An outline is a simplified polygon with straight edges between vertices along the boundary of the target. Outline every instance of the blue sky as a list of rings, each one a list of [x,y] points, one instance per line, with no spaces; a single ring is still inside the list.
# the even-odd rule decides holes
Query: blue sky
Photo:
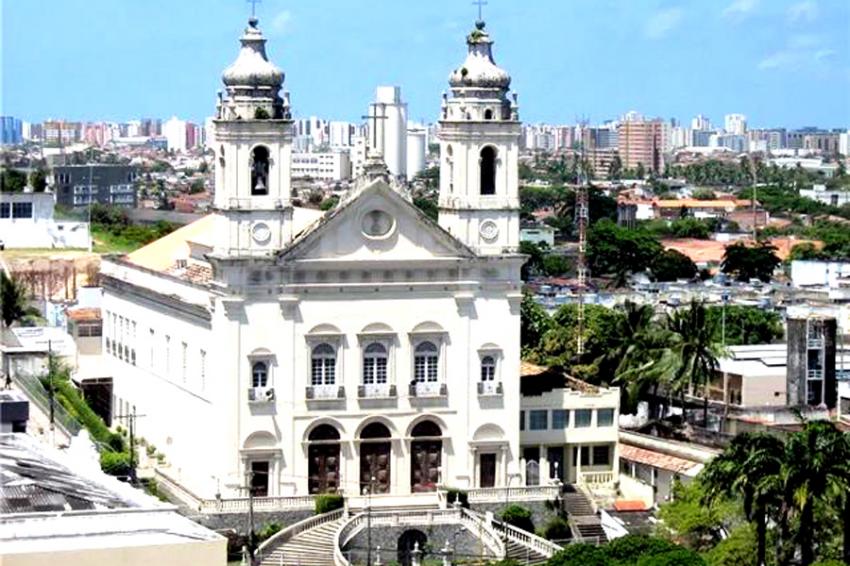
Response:
[[[496,61],[512,74],[524,122],[574,123],[579,116],[598,123],[633,109],[650,116],[676,117],[686,121],[699,112],[720,124],[724,113],[743,112],[754,126],[800,126],[848,127],[850,116],[850,0],[490,0],[484,15],[495,42]],[[250,6],[241,0],[2,0],[2,113],[36,121],[48,118],[125,120],[147,116],[167,118],[172,115],[198,120],[212,113],[221,72],[235,57]],[[363,114],[377,84],[400,84],[411,119],[433,121],[450,71],[462,62],[465,51],[463,39],[476,17],[471,0],[264,0],[258,7],[261,28],[267,33],[269,57],[285,71],[296,115],[356,120]]]

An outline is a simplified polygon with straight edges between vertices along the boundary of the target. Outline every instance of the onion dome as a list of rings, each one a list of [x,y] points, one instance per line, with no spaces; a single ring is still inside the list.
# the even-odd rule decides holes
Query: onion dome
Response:
[[[497,66],[493,59],[491,47],[493,43],[489,35],[484,29],[485,25],[484,21],[477,21],[475,29],[467,36],[468,54],[462,66],[451,73],[449,83],[452,88],[495,88],[506,90],[510,87],[511,77],[505,70]]]
[[[265,49],[266,40],[257,26],[258,22],[257,18],[250,18],[243,35],[240,39],[242,46],[236,60],[223,73],[222,80],[227,87],[268,87],[279,90],[285,77],[283,71],[267,60]]]

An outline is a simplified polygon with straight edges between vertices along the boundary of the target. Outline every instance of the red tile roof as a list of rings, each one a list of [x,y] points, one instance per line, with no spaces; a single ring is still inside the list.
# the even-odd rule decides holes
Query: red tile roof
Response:
[[[623,459],[678,473],[684,473],[701,464],[690,461],[685,459],[626,444],[621,444],[619,450],[621,459]]]
[[[100,308],[85,307],[70,309],[65,312],[68,319],[78,322],[85,322],[98,321],[102,319],[101,310]]]

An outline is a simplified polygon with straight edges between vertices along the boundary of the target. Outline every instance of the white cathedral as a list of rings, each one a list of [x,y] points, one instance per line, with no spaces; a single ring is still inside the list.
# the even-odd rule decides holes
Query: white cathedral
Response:
[[[282,496],[333,492],[407,495],[433,491],[439,486],[468,488],[504,486],[516,475],[528,483],[554,477],[574,482],[581,469],[616,472],[616,391],[589,395],[572,420],[566,407],[575,394],[567,389],[544,392],[520,406],[520,281],[518,169],[520,126],[516,97],[509,97],[510,75],[493,62],[491,40],[482,22],[467,36],[468,56],[450,76],[451,95],[443,95],[439,129],[441,162],[438,223],[425,216],[391,180],[375,146],[362,177],[335,209],[326,213],[294,206],[291,199],[291,114],[282,71],[267,59],[264,38],[253,17],[244,32],[237,60],[225,70],[214,121],[215,157],[215,212],[127,256],[103,261],[105,350],[113,379],[113,413],[138,413],[137,431],[165,455],[170,475],[201,497],[238,497],[247,478],[255,495]],[[543,478],[528,478],[528,462],[532,460]],[[586,444],[566,449],[576,438]]]

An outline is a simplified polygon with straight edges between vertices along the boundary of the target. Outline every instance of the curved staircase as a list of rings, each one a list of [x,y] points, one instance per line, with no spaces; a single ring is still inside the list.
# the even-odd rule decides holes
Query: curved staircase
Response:
[[[332,512],[314,516],[286,528],[264,542],[258,550],[257,557],[261,566],[334,566],[334,552],[337,532],[342,524],[346,521],[342,509]]]

